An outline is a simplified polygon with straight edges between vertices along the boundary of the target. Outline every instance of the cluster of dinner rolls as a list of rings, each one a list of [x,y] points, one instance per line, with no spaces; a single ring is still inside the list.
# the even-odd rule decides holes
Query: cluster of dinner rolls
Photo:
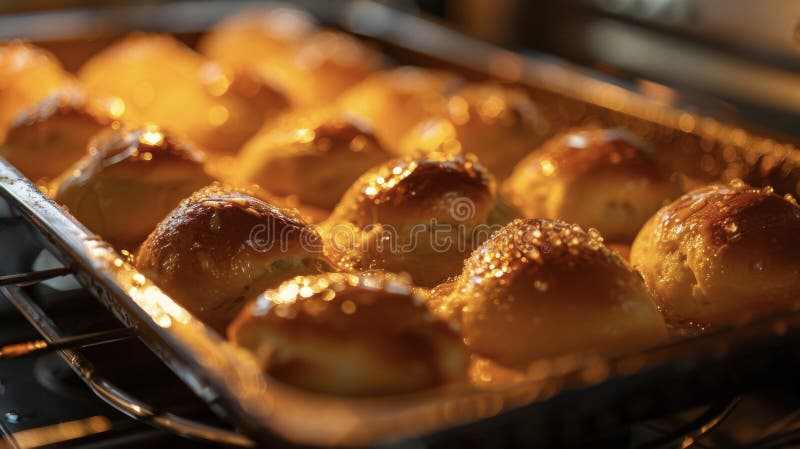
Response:
[[[459,154],[433,154],[426,158],[407,158],[393,159],[366,172],[349,188],[324,225],[324,233],[331,256],[342,268],[360,270],[381,269],[389,271],[410,273],[417,285],[431,287],[458,273],[466,256],[491,233],[493,224],[509,221],[512,217],[504,215],[505,209],[498,207],[493,177],[477,161]]]
[[[653,160],[650,148],[641,139],[622,129],[594,129],[563,133],[553,138],[518,164],[503,187],[504,195],[528,218],[541,218],[560,219],[599,230],[607,241],[619,243],[630,243],[648,218],[661,206],[680,194],[679,185]]]
[[[382,65],[381,54],[347,34],[330,30],[318,30],[314,21],[301,11],[286,5],[273,5],[249,9],[224,20],[201,41],[199,49],[210,57],[234,66],[251,68],[283,89],[295,104],[307,106],[314,105],[324,105],[338,97],[342,91],[356,84]]]
[[[171,37],[164,35],[134,34],[114,44],[97,54],[80,69],[79,79],[93,96],[106,99],[112,113],[129,124],[155,123],[195,144],[213,156],[233,155],[268,120],[287,108],[288,103],[284,96],[257,74],[243,69],[227,67],[205,58]]]
[[[198,189],[214,181],[204,170],[202,153],[168,135],[155,126],[132,129],[122,128],[105,130],[90,143],[88,153],[55,181],[55,200],[68,209],[70,213],[88,228],[119,248],[134,250],[155,227],[182,200]]]
[[[800,306],[800,266],[797,261],[800,250],[800,208],[794,198],[777,196],[769,188],[755,189],[736,181],[728,185],[713,185],[692,191],[659,210],[647,223],[634,241],[631,252],[631,261],[642,274],[669,325],[679,333],[739,324],[755,317],[782,310],[790,310]]]
[[[314,276],[301,276],[286,282],[276,289],[267,291],[243,310],[228,330],[229,338],[238,345],[250,349],[267,372],[279,380],[313,391],[337,395],[370,396],[406,393],[439,386],[464,377],[469,356],[458,334],[444,321],[436,318],[427,307],[426,293],[416,289],[404,277],[382,272],[357,274],[336,273]]]
[[[472,83],[459,90],[447,100],[446,108],[442,115],[422,122],[413,128],[403,139],[400,148],[402,154],[410,155],[443,152],[472,153],[477,156],[483,165],[500,180],[506,179],[520,160],[540,145],[546,136],[548,128],[545,119],[524,91],[491,83]]]
[[[638,273],[614,252],[605,247],[599,234],[562,221],[541,219],[525,220],[517,219],[496,233],[471,255],[464,265],[463,272],[452,284],[439,289],[438,313],[460,322],[464,342],[474,353],[491,358],[509,366],[523,366],[537,359],[572,352],[595,353],[613,355],[644,348],[665,341],[667,333],[663,319]]]
[[[112,118],[102,106],[88,99],[82,91],[74,89],[60,90],[44,99],[31,108],[20,113],[8,131],[5,140],[0,147],[0,154],[30,179],[36,181],[52,179],[58,176],[83,156],[92,137],[113,122]]]
[[[246,301],[292,277],[305,274],[316,274],[330,270],[330,265],[323,256],[319,234],[291,210],[282,209],[254,197],[249,192],[213,185],[200,190],[185,200],[164,219],[147,238],[136,255],[137,268],[174,299],[203,321],[220,330],[224,329]]]
[[[383,54],[352,36],[321,28],[310,15],[291,6],[272,4],[249,9],[224,20],[199,41],[197,52],[169,35],[137,33],[117,41],[88,60],[74,78],[48,52],[18,41],[0,45],[0,155],[35,182],[87,228],[135,259],[136,268],[185,309],[250,352],[272,379],[317,393],[350,396],[396,395],[469,381],[477,363],[486,363],[523,377],[533,362],[569,353],[613,357],[663,343],[668,337],[739,324],[755,317],[800,307],[800,208],[794,199],[736,182],[683,192],[676,173],[666,172],[655,151],[681,151],[679,139],[660,143],[626,129],[592,127],[568,130],[557,119],[564,114],[536,104],[526,90],[491,81],[468,82],[448,71],[406,66],[386,67]]]

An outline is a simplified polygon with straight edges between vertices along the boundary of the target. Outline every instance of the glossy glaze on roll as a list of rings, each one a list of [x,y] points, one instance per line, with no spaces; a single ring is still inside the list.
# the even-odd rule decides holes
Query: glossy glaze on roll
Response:
[[[297,275],[318,273],[329,270],[329,263],[323,258],[319,234],[291,210],[281,209],[256,198],[246,191],[234,190],[218,186],[212,186],[201,190],[184,201],[161,222],[142,245],[136,257],[136,267],[174,299],[204,321],[222,331],[248,299]]]
[[[0,42],[0,141],[3,141],[6,130],[14,121],[18,115],[57,90],[74,85],[74,79],[64,70],[59,62],[51,53],[27,43],[12,41],[4,44]]]
[[[631,261],[641,273],[671,327],[677,332],[688,332],[743,323],[755,317],[800,306],[800,266],[797,261],[800,250],[800,208],[793,198],[776,196],[769,188],[759,189],[750,188],[739,181],[730,184],[705,187],[690,192],[658,211],[648,222],[636,238],[631,251]]]
[[[56,178],[85,154],[91,138],[113,122],[109,113],[99,104],[88,99],[82,91],[75,89],[66,89],[57,92],[21,113],[10,128],[4,141],[0,147],[0,154],[25,175],[34,182]]]
[[[381,272],[372,272],[358,275],[337,273],[316,276],[298,277],[266,292],[244,309],[228,330],[228,336],[236,344],[252,351],[265,371],[279,380],[309,390],[327,394],[355,396],[376,396],[406,393],[437,387],[465,377],[468,355],[457,333],[445,322],[435,318],[425,306],[426,298],[423,292],[413,289],[406,278]]]
[[[374,73],[342,95],[338,103],[342,110],[362,118],[372,126],[379,138],[390,148],[397,149],[406,133],[421,121],[440,115],[446,111],[447,97],[462,85],[461,79],[452,73],[409,66],[404,66]]]
[[[204,170],[202,153],[163,132],[154,125],[138,129],[110,129],[100,134],[90,143],[88,153],[55,182],[55,201],[64,206],[84,225],[120,249],[134,250],[165,216],[182,200],[214,180]]]
[[[110,110],[128,123],[139,124],[146,122],[153,122],[193,142],[212,156],[233,155],[265,122],[287,108],[288,103],[284,96],[258,75],[245,69],[232,69],[211,61],[196,53],[168,35],[133,34],[113,44],[90,59],[80,70],[80,79],[94,96],[108,99]]]
[[[554,137],[519,163],[511,176],[503,185],[503,193],[526,217],[559,219],[598,229],[608,242],[630,243],[646,220],[661,206],[680,194],[679,186],[652,159],[648,145],[625,130],[617,129],[595,129],[570,132]]]
[[[664,341],[667,336],[665,325],[640,276],[614,252],[605,247],[599,234],[593,230],[586,232],[578,226],[555,220],[534,219],[514,221],[495,234],[473,253],[465,263],[463,273],[447,288],[439,290],[435,301],[437,313],[461,323],[461,332],[468,347],[477,354],[510,366],[522,367],[536,359],[577,352],[610,355],[639,350]]]
[[[324,225],[327,248],[342,267],[361,270],[374,269],[410,273],[415,284],[432,287],[459,272],[464,258],[492,232],[512,218],[500,214],[493,177],[479,164],[468,156],[439,154],[427,159],[395,159],[368,171],[352,185]]]
[[[434,151],[472,153],[478,156],[479,161],[500,180],[507,178],[517,163],[534,149],[540,146],[547,134],[548,127],[544,118],[523,90],[505,87],[491,83],[474,83],[466,86],[447,100],[446,114],[418,124],[406,135],[401,146],[401,152],[408,155],[425,154]]]
[[[307,111],[301,110],[251,139],[245,146],[238,158],[238,174],[245,183],[253,183],[280,196],[295,195],[301,203],[326,210],[332,210],[346,190],[358,177],[369,169],[391,158],[391,154],[386,151],[364,123],[353,117],[326,110]]]

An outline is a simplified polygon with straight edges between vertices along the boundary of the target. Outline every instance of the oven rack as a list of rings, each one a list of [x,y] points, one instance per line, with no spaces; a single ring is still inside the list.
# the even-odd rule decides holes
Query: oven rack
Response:
[[[227,446],[252,447],[255,443],[249,438],[235,431],[214,426],[178,416],[172,413],[161,411],[131,395],[97,372],[92,362],[81,353],[79,349],[91,345],[107,344],[137,336],[136,326],[126,326],[122,322],[120,327],[79,335],[67,335],[24,288],[59,277],[78,275],[78,265],[59,252],[59,260],[67,260],[64,266],[0,275],[0,297],[5,297],[38,332],[42,339],[9,344],[2,348],[11,350],[11,355],[0,351],[0,366],[4,361],[4,356],[17,357],[35,354],[44,349],[57,351],[61,357],[89,388],[93,394],[122,413],[136,420],[184,437]],[[24,223],[37,233],[41,230],[19,212],[19,208],[3,196],[0,200],[0,215],[8,214],[0,217],[0,232],[7,231],[8,225]],[[5,248],[4,258],[14,258],[17,248]],[[54,249],[50,244],[45,251]],[[0,164],[5,165],[5,161],[0,159]]]

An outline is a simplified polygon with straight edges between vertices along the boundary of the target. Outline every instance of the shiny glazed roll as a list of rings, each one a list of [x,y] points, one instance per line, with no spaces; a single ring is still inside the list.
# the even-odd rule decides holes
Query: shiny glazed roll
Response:
[[[87,154],[55,181],[55,201],[67,208],[76,219],[119,249],[133,250],[179,202],[214,180],[204,171],[202,153],[163,133],[155,125],[139,129],[111,129],[98,135],[89,145]]]
[[[793,198],[776,196],[769,188],[753,189],[736,180],[729,185],[715,185],[694,190],[659,210],[647,223],[634,241],[631,252],[631,262],[643,275],[647,285],[670,326],[679,334],[741,323],[754,317],[800,306],[800,265],[797,258],[800,253],[800,208]]]
[[[401,152],[406,155],[425,154],[434,151],[443,151],[472,153],[478,156],[479,161],[500,180],[507,178],[517,163],[544,141],[548,128],[546,122],[526,93],[520,89],[505,87],[492,83],[476,83],[467,86],[448,99],[446,111],[442,116],[422,122],[413,128],[405,137],[401,145]]]
[[[447,107],[447,97],[461,85],[461,79],[449,72],[432,70],[415,67],[406,66],[373,73],[363,81],[344,93],[338,102],[341,109],[362,118],[371,124],[379,138],[387,145],[397,150],[404,135],[419,122],[443,114]]]
[[[246,144],[238,158],[239,174],[244,182],[254,183],[269,191],[282,196],[295,195],[301,203],[327,210],[333,209],[346,190],[362,173],[392,157],[381,145],[365,125],[352,117],[334,113],[301,111],[295,114],[290,119],[281,120],[281,124],[257,135]]]
[[[574,352],[613,355],[636,350],[664,341],[667,336],[666,327],[640,276],[614,252],[603,245],[602,238],[595,231],[585,232],[580,227],[557,220],[531,219],[514,221],[495,234],[473,253],[465,263],[463,272],[445,292],[446,296],[435,301],[437,313],[460,322],[462,335],[468,347],[475,353],[509,366],[522,367],[534,360]]]
[[[37,181],[55,178],[84,155],[91,138],[112,122],[110,115],[99,105],[89,101],[81,91],[73,89],[66,89],[51,95],[19,115],[7,133],[5,141],[0,147],[0,155],[7,160],[31,180]]]
[[[553,138],[518,164],[512,175],[503,185],[503,192],[525,217],[559,219],[598,229],[607,241],[617,243],[631,243],[641,227],[658,208],[680,194],[680,188],[652,159],[646,144],[625,130],[615,129],[599,129],[570,132]]]
[[[98,53],[80,69],[80,79],[94,96],[108,99],[110,110],[127,123],[139,124],[153,122],[199,146],[213,156],[233,155],[264,123],[289,107],[285,97],[259,76],[249,71],[230,69],[204,58],[173,38],[165,35],[133,34]]]
[[[215,185],[200,190],[184,201],[164,219],[148,237],[136,255],[136,267],[176,301],[199,318],[218,330],[223,330],[248,300],[294,276],[329,271],[329,264],[322,255],[321,245],[318,233],[291,210],[278,208],[252,196],[247,191],[233,190]]]
[[[426,159],[395,159],[374,168],[363,175],[350,187],[323,226],[328,250],[342,268],[360,270],[381,269],[393,272],[405,272],[410,274],[415,284],[428,287],[433,286],[460,272],[463,261],[472,250],[511,217],[504,217],[496,197],[494,180],[482,166],[467,156],[435,154]]]
[[[242,312],[228,329],[228,338],[238,345],[251,350],[265,371],[281,381],[313,391],[335,395],[374,396],[407,393],[436,387],[464,377],[469,357],[458,334],[445,322],[434,317],[425,305],[425,294],[413,288],[405,278],[381,272],[371,272],[357,275],[336,273],[295,278],[260,296]]]
[[[74,79],[62,67],[56,58],[47,51],[29,44],[17,41],[14,41],[0,45],[0,141],[2,141],[7,129],[24,109],[32,107],[38,102],[57,90],[74,84]]]

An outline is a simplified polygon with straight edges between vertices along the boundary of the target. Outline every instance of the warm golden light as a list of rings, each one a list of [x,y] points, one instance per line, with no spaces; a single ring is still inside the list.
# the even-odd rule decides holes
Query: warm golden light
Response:
[[[219,105],[215,105],[209,109],[208,114],[208,119],[209,123],[213,126],[219,126],[225,123],[229,118],[229,112],[227,108],[223,106]]]
[[[12,437],[20,447],[28,448],[45,446],[107,431],[111,428],[111,422],[107,417],[98,415],[85,419],[70,421],[42,427],[23,430],[13,433]]]
[[[125,113],[126,109],[124,101],[119,98],[115,97],[110,99],[108,104],[109,112],[114,118],[119,118]]]
[[[152,146],[156,146],[161,144],[164,139],[164,135],[159,131],[154,128],[148,127],[144,133],[140,137],[140,142]]]

